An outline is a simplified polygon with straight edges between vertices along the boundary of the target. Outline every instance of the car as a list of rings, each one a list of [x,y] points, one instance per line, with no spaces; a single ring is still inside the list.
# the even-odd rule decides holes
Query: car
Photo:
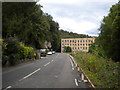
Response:
[[[52,51],[50,51],[46,53],[49,55],[52,55]]]
[[[46,50],[47,49],[40,49],[40,56],[46,56],[46,52],[47,54]]]
[[[55,54],[55,51],[52,51],[52,54]]]

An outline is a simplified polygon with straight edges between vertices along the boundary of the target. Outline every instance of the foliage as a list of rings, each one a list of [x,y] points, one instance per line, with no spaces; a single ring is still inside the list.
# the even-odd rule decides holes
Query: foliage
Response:
[[[68,47],[64,46],[64,52],[72,52],[72,51],[71,47],[67,46]]]
[[[27,58],[33,58],[34,56],[34,52],[32,47],[27,47],[23,45],[15,38],[10,37],[10,38],[4,40],[2,46],[2,64],[3,66],[6,65],[7,61],[11,64],[9,65],[15,65],[18,61],[19,60]]]
[[[2,13],[2,18],[3,18],[2,22],[3,26],[3,30],[2,34],[4,39],[11,37],[17,37],[19,41],[21,41],[26,45],[32,46],[33,47],[37,49],[44,48],[46,47],[44,45],[45,41],[48,41],[52,43],[52,48],[53,50],[57,50],[60,46],[60,42],[59,31],[59,24],[53,20],[52,16],[45,13],[41,10],[42,6],[37,4],[35,3],[37,2],[13,2],[11,3],[7,2],[3,2],[2,7],[3,8]]]
[[[109,58],[113,58],[111,59],[115,61],[120,61],[120,54],[119,56],[120,50],[120,46],[119,48],[120,44],[120,38],[119,40],[120,32],[120,4],[116,3],[118,4],[112,6],[110,9],[110,14],[109,12],[108,16],[104,17],[103,22],[102,21],[99,31],[100,29],[100,32],[98,40],[99,41],[98,43],[104,51],[106,56]]]
[[[87,53],[79,52],[81,53],[77,53],[75,56],[74,54],[72,55],[76,58],[75,59],[79,65],[84,71],[90,79],[97,89],[98,88],[118,88],[119,86],[118,78],[119,76],[118,69],[119,71],[119,63],[115,62],[114,62],[110,59],[107,60],[101,57],[99,57],[95,55]]]
[[[106,57],[105,53],[103,49],[97,42],[96,40],[95,43],[90,44],[89,51],[88,52],[95,55],[105,58],[106,58]],[[97,41],[97,38],[96,39]]]
[[[61,29],[59,32],[60,32],[61,39],[62,38],[81,38],[92,37],[84,34],[79,34],[71,32],[66,31]]]

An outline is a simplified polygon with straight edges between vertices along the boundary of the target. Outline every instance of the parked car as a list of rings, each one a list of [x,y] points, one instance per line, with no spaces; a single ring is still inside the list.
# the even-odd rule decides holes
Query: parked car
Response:
[[[49,55],[52,55],[52,51],[50,51],[46,53]]]
[[[55,51],[52,51],[52,54],[55,54]]]
[[[47,50],[45,49],[40,49],[40,56],[46,56],[47,52]]]

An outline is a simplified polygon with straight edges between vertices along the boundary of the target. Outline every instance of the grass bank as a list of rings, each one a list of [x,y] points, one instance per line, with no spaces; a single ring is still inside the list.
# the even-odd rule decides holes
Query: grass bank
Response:
[[[95,86],[95,87],[100,88],[118,88],[119,86],[118,78],[119,76],[118,70],[119,70],[118,68],[119,64],[118,62],[114,62],[110,59],[105,59],[103,58],[92,54],[80,52],[80,53],[75,54],[77,55],[73,54],[71,55],[74,57],[76,61],[79,65],[84,71],[87,75],[91,81]]]

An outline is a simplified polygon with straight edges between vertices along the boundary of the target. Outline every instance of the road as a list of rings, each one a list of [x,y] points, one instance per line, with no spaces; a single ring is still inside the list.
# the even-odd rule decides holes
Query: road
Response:
[[[30,61],[26,63],[23,63],[13,67],[8,68],[3,70],[2,77],[2,83],[3,87],[1,87],[5,89],[12,88],[87,88],[89,87],[86,83],[82,82],[78,83],[78,79],[80,79],[80,75],[77,71],[73,66],[71,62],[71,58],[66,54],[62,53],[55,53],[57,54],[50,55],[41,59],[34,61]]]

